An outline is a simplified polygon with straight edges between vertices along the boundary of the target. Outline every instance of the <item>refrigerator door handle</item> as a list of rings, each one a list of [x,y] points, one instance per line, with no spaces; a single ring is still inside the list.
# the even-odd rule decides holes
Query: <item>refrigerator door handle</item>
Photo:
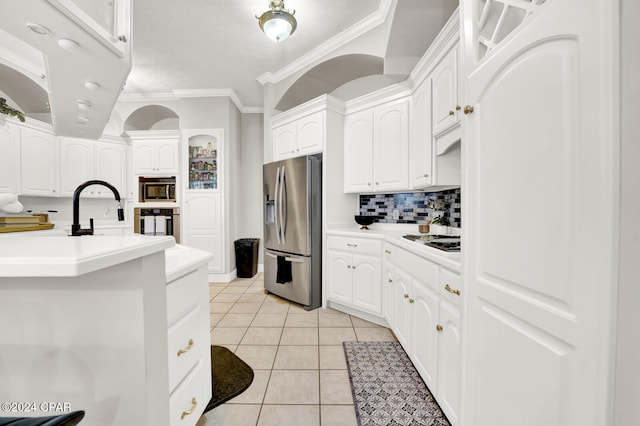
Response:
[[[283,258],[287,261],[295,263],[305,263],[305,258],[300,257],[296,257],[286,256]],[[277,258],[278,256],[268,251],[265,251],[265,254],[270,257],[273,258]]]
[[[288,191],[285,170],[285,166],[282,166],[281,181],[281,204],[284,204],[284,208],[281,207],[281,217],[282,243],[286,245],[286,235],[288,220]]]
[[[275,211],[275,227],[277,239],[277,243],[281,245],[280,231],[278,218],[279,214],[278,199],[279,195],[280,173],[280,167],[278,167],[276,172],[276,176],[274,196],[275,198],[274,203]]]

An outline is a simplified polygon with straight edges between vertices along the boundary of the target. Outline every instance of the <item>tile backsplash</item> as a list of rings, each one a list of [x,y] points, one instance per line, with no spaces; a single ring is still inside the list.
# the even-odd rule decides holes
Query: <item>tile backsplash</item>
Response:
[[[424,223],[437,217],[444,217],[448,223],[448,226],[461,228],[461,192],[460,188],[437,192],[424,192],[389,194],[359,195],[360,215],[377,216],[375,222],[386,223]],[[442,210],[436,210],[429,205],[443,204]]]

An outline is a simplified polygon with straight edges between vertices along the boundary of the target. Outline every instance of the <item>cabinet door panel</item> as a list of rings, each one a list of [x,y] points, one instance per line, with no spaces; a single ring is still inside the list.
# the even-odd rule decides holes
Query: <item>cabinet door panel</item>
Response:
[[[93,142],[87,140],[67,138],[60,138],[60,192],[61,196],[72,196],[76,188],[81,184],[91,179],[96,179],[94,172],[94,159]],[[91,188],[86,188],[82,193],[83,197],[91,197]]]
[[[58,196],[58,150],[56,137],[52,134],[24,127],[21,130],[20,164],[21,191],[22,195],[49,196]]]
[[[352,255],[336,251],[328,250],[327,253],[328,291],[328,298],[340,303],[351,304],[353,300],[353,286],[352,282],[353,278],[351,266],[352,259]]]
[[[460,410],[461,396],[461,373],[462,337],[460,326],[460,315],[457,309],[445,303],[440,303],[439,323],[442,327],[442,332],[439,333],[438,352],[437,393],[438,402],[446,415],[452,424],[457,424],[458,414]]]
[[[458,48],[451,49],[436,67],[432,73],[433,87],[433,126],[434,134],[437,134],[451,126],[457,122],[459,111],[455,108],[458,104],[457,83],[457,60]]]
[[[409,141],[408,128],[408,100],[397,104],[376,108],[374,115],[374,143],[373,164],[374,174],[374,191],[399,190],[408,189],[408,145]]]
[[[294,155],[296,147],[296,128],[295,130],[296,123],[291,123],[278,128],[274,130],[274,160],[279,160],[292,157]]]
[[[132,156],[134,173],[139,174],[146,174],[144,173],[153,174],[155,171],[155,164],[157,153],[149,142],[143,142],[133,141],[133,151]]]
[[[159,173],[169,173],[173,174],[178,173],[179,161],[179,142],[176,140],[170,139],[172,140],[162,140],[157,142],[158,145],[157,150],[157,168]]]
[[[126,167],[126,147],[122,145],[107,143],[99,143],[96,146],[95,150],[96,154],[95,170],[95,174],[98,179],[104,180],[114,186],[119,192],[121,197],[127,197],[126,189],[127,191],[126,178],[127,174]],[[106,188],[102,187],[99,196],[113,198],[113,193]]]
[[[375,257],[358,255],[354,254],[352,264],[353,278],[353,305],[361,309],[378,315],[382,313],[381,278],[381,259]]]
[[[325,112],[320,112],[301,119],[297,128],[297,142],[296,155],[304,155],[313,153],[322,152],[324,143],[324,138],[325,122],[324,120]]]
[[[344,144],[345,148],[344,157],[344,174],[345,184],[344,188],[345,192],[369,192],[373,191],[373,125],[372,121],[373,117],[371,111],[366,111],[357,113],[345,117],[345,125]]]
[[[432,174],[433,143],[432,130],[431,79],[427,78],[416,90],[413,97],[410,147],[411,169],[411,188],[422,188],[433,183]]]
[[[0,155],[0,192],[9,192],[18,194],[20,182],[19,181],[20,141],[20,128],[16,125],[7,123],[0,120],[0,151],[3,155]]]
[[[411,297],[414,301],[412,304],[412,323],[414,327],[412,331],[411,338],[410,351],[414,364],[429,388],[437,394],[437,388],[436,383],[438,363],[438,332],[435,327],[438,325],[439,297],[420,282],[414,281]]]
[[[409,348],[412,316],[410,304],[408,300],[410,296],[411,277],[400,270],[395,270],[394,287],[394,323],[393,330],[398,340],[405,348]]]

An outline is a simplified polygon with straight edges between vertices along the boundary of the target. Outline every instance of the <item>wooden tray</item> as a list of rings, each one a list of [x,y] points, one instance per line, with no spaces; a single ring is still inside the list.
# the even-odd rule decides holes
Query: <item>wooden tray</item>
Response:
[[[55,225],[51,223],[41,223],[39,224],[35,224],[31,226],[27,226],[5,227],[0,227],[0,233],[18,232],[27,231],[32,231],[52,229]]]

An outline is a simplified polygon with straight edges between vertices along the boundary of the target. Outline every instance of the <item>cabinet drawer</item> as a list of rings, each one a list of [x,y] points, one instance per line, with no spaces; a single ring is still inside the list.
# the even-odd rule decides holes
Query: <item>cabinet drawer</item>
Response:
[[[169,382],[169,391],[171,392],[197,363],[201,359],[206,355],[208,356],[209,345],[203,337],[203,326],[205,334],[209,329],[208,318],[204,318],[203,310],[198,305],[195,309],[182,318],[171,327],[168,332],[168,360]]]
[[[449,270],[445,268],[441,268],[440,273],[440,285],[439,292],[442,298],[449,301],[455,306],[460,309],[462,304],[462,294],[461,283],[462,285],[460,274]]]
[[[348,252],[363,254],[380,255],[382,244],[381,240],[373,239],[366,239],[354,237],[332,236],[327,236],[327,245],[328,249],[333,250],[347,251]]]
[[[185,380],[175,392],[171,395],[169,403],[170,407],[170,426],[194,426],[198,421],[211,398],[211,374],[210,361],[205,360],[201,360],[189,374]]]
[[[438,279],[439,265],[426,259],[405,250],[396,247],[393,254],[393,260],[395,265],[409,274],[419,282],[424,284],[436,291],[438,291]]]
[[[194,309],[200,302],[200,287],[202,284],[199,280],[198,271],[194,271],[189,274],[178,279],[172,282],[167,285],[167,325],[171,325],[177,320],[188,312]]]

